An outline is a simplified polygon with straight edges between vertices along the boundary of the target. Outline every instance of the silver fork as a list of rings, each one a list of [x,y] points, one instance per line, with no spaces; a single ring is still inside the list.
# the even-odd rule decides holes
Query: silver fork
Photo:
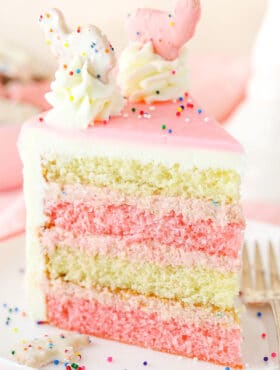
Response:
[[[242,297],[245,304],[255,305],[268,304],[271,306],[274,318],[276,328],[278,344],[278,364],[280,369],[280,278],[277,266],[275,249],[270,241],[269,246],[269,259],[268,274],[269,278],[267,282],[265,276],[265,271],[263,267],[263,263],[260,251],[259,245],[256,241],[255,248],[254,265],[250,264],[248,253],[248,248],[246,244],[244,245],[243,254],[242,288]]]

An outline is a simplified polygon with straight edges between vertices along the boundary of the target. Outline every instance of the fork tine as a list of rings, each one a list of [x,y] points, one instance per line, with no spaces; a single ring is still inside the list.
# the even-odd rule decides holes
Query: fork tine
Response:
[[[265,276],[265,274],[262,261],[262,257],[261,257],[259,244],[256,241],[255,246],[255,282],[256,290],[263,291],[266,289]]]
[[[278,269],[277,265],[275,251],[272,242],[269,242],[269,262],[270,276],[270,280],[272,289],[277,289],[280,287],[280,283]]]
[[[248,254],[248,248],[246,243],[244,243],[242,259],[243,266],[242,273],[242,291],[244,291],[248,289],[252,289],[253,287],[252,281],[251,270]]]

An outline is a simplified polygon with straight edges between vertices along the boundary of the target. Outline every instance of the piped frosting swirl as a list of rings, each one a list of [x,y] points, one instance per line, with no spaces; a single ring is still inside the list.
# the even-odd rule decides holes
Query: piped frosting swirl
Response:
[[[48,112],[46,120],[52,125],[63,127],[85,129],[90,125],[94,125],[94,121],[108,121],[111,115],[118,115],[123,104],[123,99],[120,94],[116,85],[111,76],[109,76],[109,83],[105,84],[101,79],[92,76],[88,71],[88,63],[80,58],[76,58],[68,68],[71,72],[66,71],[63,67],[59,68],[55,75],[55,80],[51,85],[52,91],[46,94],[47,101],[53,106],[52,110]]]
[[[147,103],[151,103],[155,101],[165,101],[173,99],[183,94],[187,88],[187,55],[186,48],[181,49],[178,59],[170,61],[165,59],[154,52],[153,44],[149,42],[143,45],[138,42],[133,42],[127,47],[122,54],[119,61],[119,68],[118,83],[120,84],[123,95],[129,98],[130,101],[135,102],[143,101]]]

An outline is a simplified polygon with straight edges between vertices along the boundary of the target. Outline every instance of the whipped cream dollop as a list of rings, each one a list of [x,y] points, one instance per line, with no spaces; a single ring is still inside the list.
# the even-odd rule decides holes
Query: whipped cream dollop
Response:
[[[147,103],[151,103],[157,101],[166,101],[176,98],[184,93],[187,88],[187,53],[185,47],[181,49],[178,58],[171,61],[167,60],[155,53],[152,42],[148,42],[144,44],[137,42],[132,42],[123,52],[119,61],[119,69],[118,82],[122,90],[122,94],[132,102],[136,102],[143,101]]]
[[[88,71],[88,63],[81,58],[77,58],[66,68],[62,65],[55,74],[55,80],[51,85],[52,91],[46,94],[46,99],[54,108],[47,113],[46,120],[50,125],[55,125],[56,127],[85,129],[89,126],[94,125],[94,121],[108,121],[110,116],[119,114],[124,105],[124,101],[112,77],[109,77],[109,83],[102,82],[100,78],[92,76]]]

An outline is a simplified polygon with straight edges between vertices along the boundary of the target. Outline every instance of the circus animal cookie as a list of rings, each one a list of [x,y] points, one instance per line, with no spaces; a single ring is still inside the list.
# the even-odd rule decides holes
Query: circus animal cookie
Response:
[[[73,32],[68,29],[65,23],[62,13],[58,9],[53,9],[41,15],[39,19],[44,31],[47,43],[57,58],[63,63],[68,63],[72,61],[74,57],[80,56],[87,61],[88,70],[92,76],[96,76],[104,82],[107,82],[109,73],[115,65],[115,60],[114,49],[100,29],[92,25],[84,27],[78,26]]]
[[[19,363],[30,367],[37,368],[44,366],[52,362],[56,364],[68,362],[74,362],[80,359],[80,354],[76,351],[86,346],[90,343],[88,336],[78,334],[64,333],[59,335],[51,336],[46,335],[41,338],[37,338],[29,342],[25,342],[18,345],[16,347],[12,352],[13,358]]]
[[[196,24],[200,16],[200,5],[198,1],[180,0],[177,4],[174,16],[170,14],[157,10],[147,9],[138,9],[135,15],[129,16],[128,21],[128,26],[131,42],[122,54],[119,63],[119,70],[118,81],[123,94],[132,102],[141,102],[152,103],[158,101],[166,101],[174,99],[182,95],[186,92],[188,86],[187,79],[188,73],[186,48],[182,46],[192,37]]]
[[[62,15],[58,10],[53,9],[40,16],[40,22],[44,30],[46,42],[51,48],[59,62],[59,67],[55,76],[55,80],[51,86],[52,91],[46,95],[47,101],[52,105],[53,109],[47,114],[46,122],[55,122],[55,125],[66,128],[77,128],[84,129],[98,121],[106,121],[113,115],[119,114],[123,107],[124,101],[117,88],[114,79],[112,71],[115,66],[116,62],[114,54],[114,50],[104,34],[96,26],[78,27],[71,33],[67,28]]]
[[[179,0],[177,3],[174,14],[164,12],[159,10],[149,9],[138,9],[135,15],[129,17],[128,25],[129,36],[132,41],[139,41],[143,43],[150,41],[152,41],[154,51],[166,60],[173,60],[178,58],[180,50],[184,44],[188,42],[193,36],[201,12],[199,0]]]

